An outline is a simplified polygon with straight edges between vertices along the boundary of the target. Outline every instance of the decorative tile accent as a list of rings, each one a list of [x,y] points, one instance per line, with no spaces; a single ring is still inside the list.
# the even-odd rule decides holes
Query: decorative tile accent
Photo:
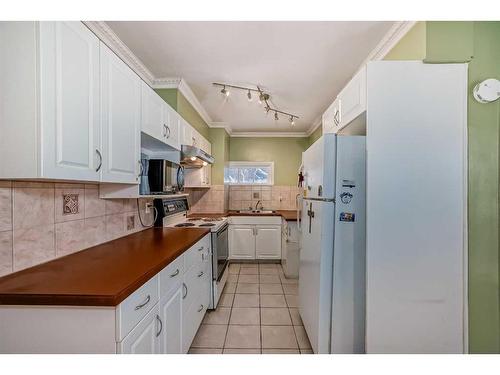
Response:
[[[63,194],[63,214],[66,215],[74,215],[79,213],[79,194]]]

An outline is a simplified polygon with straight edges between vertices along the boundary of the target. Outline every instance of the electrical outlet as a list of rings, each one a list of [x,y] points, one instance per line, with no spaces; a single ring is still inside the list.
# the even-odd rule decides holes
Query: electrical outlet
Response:
[[[154,206],[153,205],[151,202],[147,202],[145,205],[145,213],[148,214],[150,213],[150,209]]]

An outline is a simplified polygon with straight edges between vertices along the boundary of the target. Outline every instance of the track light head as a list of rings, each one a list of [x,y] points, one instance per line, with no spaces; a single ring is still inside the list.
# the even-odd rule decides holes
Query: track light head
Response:
[[[230,93],[229,90],[226,89],[226,85],[225,87],[224,85],[221,91],[221,93],[227,97],[228,97]]]
[[[270,110],[270,107],[268,106],[267,105],[264,109],[267,114]]]
[[[252,91],[248,90],[247,97],[249,102],[253,101],[252,100],[252,97],[251,92]]]
[[[295,125],[294,118],[293,116],[290,116],[290,120],[288,121],[290,121],[290,125],[293,126]]]
[[[279,113],[275,111],[274,118],[277,122],[279,119],[278,114]]]

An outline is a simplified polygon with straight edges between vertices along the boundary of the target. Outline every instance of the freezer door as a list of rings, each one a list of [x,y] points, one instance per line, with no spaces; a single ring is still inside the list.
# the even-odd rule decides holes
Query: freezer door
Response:
[[[325,134],[312,145],[307,150],[303,152],[302,157],[304,176],[304,197],[313,198],[324,197],[329,198],[333,198],[335,189],[335,166],[336,144],[336,138],[335,134]]]
[[[299,275],[299,310],[314,353],[329,353],[330,337],[331,296],[333,247],[333,227],[334,203],[322,201],[303,199],[302,204],[302,221]]]

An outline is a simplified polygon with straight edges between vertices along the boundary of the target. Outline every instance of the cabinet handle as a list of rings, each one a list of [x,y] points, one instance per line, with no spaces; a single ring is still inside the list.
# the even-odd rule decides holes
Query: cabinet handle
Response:
[[[201,312],[203,310],[204,306],[203,304],[199,306],[201,307],[198,309],[198,312]]]
[[[195,146],[196,145],[196,141],[195,137],[192,137],[192,145]]]
[[[163,136],[166,137],[166,128],[167,128],[165,124],[163,124]]]
[[[170,278],[172,278],[178,275],[179,273],[179,269],[176,269],[176,271],[170,275]]]
[[[142,308],[147,305],[150,301],[151,298],[150,295],[147,295],[145,302],[143,302],[143,303],[136,306],[135,309],[136,310],[138,310]]]
[[[187,296],[188,292],[188,288],[186,284],[184,283],[183,282],[183,287],[185,291],[185,292],[182,297],[184,300]]]
[[[170,138],[171,130],[170,132],[170,127],[168,126],[166,126],[166,132],[167,130],[166,137],[167,139]]]
[[[138,161],[139,167],[139,175],[138,175],[139,177],[143,175],[143,166],[140,160]]]
[[[96,152],[99,158],[99,164],[97,168],[96,167],[96,172],[97,172],[101,169],[102,165],[102,156],[101,152],[97,149],[96,148]]]
[[[204,273],[202,270],[198,275],[198,277],[200,277],[204,275]]]
[[[156,315],[156,318],[160,325],[160,329],[159,330],[156,334],[156,338],[157,337],[161,334],[163,326],[162,322],[159,316],[160,315]]]
[[[202,247],[197,250],[200,251],[204,250],[204,246],[202,246]]]
[[[339,112],[340,111],[336,110],[334,116],[334,122],[336,126],[338,126],[340,122],[339,119]]]

